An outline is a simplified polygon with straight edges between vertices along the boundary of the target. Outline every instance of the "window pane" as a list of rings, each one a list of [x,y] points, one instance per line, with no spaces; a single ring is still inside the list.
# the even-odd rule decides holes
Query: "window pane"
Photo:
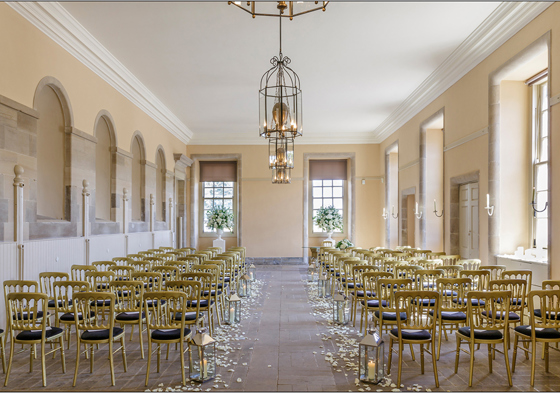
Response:
[[[334,187],[333,190],[333,197],[343,197],[343,188],[341,187]]]
[[[548,247],[548,220],[546,219],[537,219],[536,232],[537,233],[536,237],[537,247]]]
[[[223,200],[221,199],[215,199],[214,202],[214,206],[223,206]]]
[[[333,202],[333,199],[331,198],[324,198],[323,201],[323,206],[325,207],[332,206]]]
[[[313,198],[318,198],[322,197],[322,188],[318,187],[313,187]]]
[[[317,209],[321,207],[322,207],[322,199],[318,198],[317,199],[313,199],[313,209]]]
[[[339,209],[343,209],[343,200],[340,198],[337,198],[333,199],[333,204],[335,208]]]
[[[324,187],[323,190],[323,197],[327,197],[331,198],[333,196],[332,193],[333,192],[332,187]]]
[[[539,161],[547,161],[548,159],[548,138],[546,137],[542,139],[541,138],[541,143],[539,149]]]
[[[224,185],[224,183],[222,182],[214,182],[214,187],[223,187]]]
[[[213,186],[213,182],[204,182],[204,187],[211,187]]]
[[[548,111],[545,111],[541,113],[541,125],[540,123],[541,131],[541,135],[539,136],[543,137],[548,136]]]
[[[313,210],[313,214],[312,215],[314,219],[317,215],[317,210]]]
[[[234,182],[224,182],[223,185],[224,183],[224,187],[232,187],[234,186]]]
[[[343,210],[339,210],[340,215],[341,215],[343,218],[344,214]]]
[[[217,198],[222,198],[224,194],[224,189],[222,188],[214,188],[214,197]]]
[[[213,196],[213,189],[211,188],[204,188],[204,197],[207,198],[212,198]]]
[[[334,181],[330,180],[323,180],[323,186],[332,186],[332,182]]]
[[[225,207],[229,209],[232,209],[233,207],[233,200],[229,199],[227,199],[223,201],[224,208]]]
[[[541,97],[542,109],[543,111],[548,109],[548,85],[545,81],[545,83],[543,83],[541,90]]]
[[[315,187],[322,186],[322,180],[313,180],[312,183],[313,186]]]
[[[323,232],[318,226],[314,224],[313,227],[313,232],[319,232],[319,233]]]
[[[536,187],[537,191],[546,190],[548,189],[548,165],[546,164],[541,164],[543,165],[538,165],[536,168]]]
[[[204,210],[207,210],[212,208],[213,204],[213,200],[211,199],[205,199],[204,202]]]
[[[333,180],[333,186],[343,186],[343,180]]]
[[[232,198],[233,196],[233,188],[224,188],[224,195],[223,193],[224,198]]]

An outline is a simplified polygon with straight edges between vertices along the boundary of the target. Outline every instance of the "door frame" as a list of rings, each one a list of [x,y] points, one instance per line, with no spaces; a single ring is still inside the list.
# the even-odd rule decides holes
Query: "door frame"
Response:
[[[450,255],[460,255],[460,233],[459,235],[460,225],[459,216],[460,212],[459,199],[460,201],[459,190],[461,185],[470,183],[479,182],[479,193],[480,191],[480,171],[477,170],[469,173],[453,177],[450,178],[450,213],[449,217],[450,223]],[[480,235],[479,237],[479,251],[480,249]],[[479,234],[480,232],[480,219],[479,221]]]

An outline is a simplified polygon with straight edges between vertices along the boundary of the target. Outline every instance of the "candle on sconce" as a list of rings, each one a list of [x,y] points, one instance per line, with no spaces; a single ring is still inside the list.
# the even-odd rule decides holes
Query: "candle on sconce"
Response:
[[[417,215],[419,212],[418,202],[416,202],[416,206],[414,207],[416,207],[415,212]]]
[[[536,191],[535,187],[533,187],[532,202],[535,202],[536,192]]]
[[[436,204],[436,200],[435,198],[433,202],[434,204],[434,211],[437,211]]]
[[[383,208],[383,216],[387,215],[386,214],[386,208]]]
[[[394,204],[392,207],[392,213],[394,216],[395,209]]]
[[[486,207],[488,207],[489,209],[490,205],[490,198],[488,193],[487,195],[487,199],[486,197],[487,200]]]

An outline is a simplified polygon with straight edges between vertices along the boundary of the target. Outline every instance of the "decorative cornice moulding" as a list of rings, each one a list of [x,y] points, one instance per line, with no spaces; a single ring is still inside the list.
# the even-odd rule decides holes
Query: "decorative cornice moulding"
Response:
[[[174,114],[137,78],[67,11],[58,2],[7,2],[7,4],[31,23],[113,87],[119,92],[185,144],[189,142],[193,135],[192,131]]]
[[[251,135],[244,133],[220,132],[214,132],[204,135],[196,134],[188,145],[268,145],[268,140],[258,136],[256,132]],[[375,143],[369,133],[351,132],[342,131],[336,134],[323,134],[319,136],[311,135],[306,135],[304,130],[304,136],[295,139],[295,145],[314,145],[321,144],[325,145],[336,144],[371,144]]]
[[[531,21],[553,4],[553,2],[503,2],[496,9],[474,32],[470,34],[436,70],[414,90],[412,94],[399,105],[395,111],[374,130],[375,136],[373,142],[378,143],[382,142],[406,123],[502,45]]]

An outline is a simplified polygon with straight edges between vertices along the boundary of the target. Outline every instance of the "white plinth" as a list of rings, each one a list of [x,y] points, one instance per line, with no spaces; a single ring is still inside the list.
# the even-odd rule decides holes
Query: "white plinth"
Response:
[[[224,239],[215,239],[213,242],[213,247],[221,247],[223,253],[224,252],[226,251],[226,243]]]

